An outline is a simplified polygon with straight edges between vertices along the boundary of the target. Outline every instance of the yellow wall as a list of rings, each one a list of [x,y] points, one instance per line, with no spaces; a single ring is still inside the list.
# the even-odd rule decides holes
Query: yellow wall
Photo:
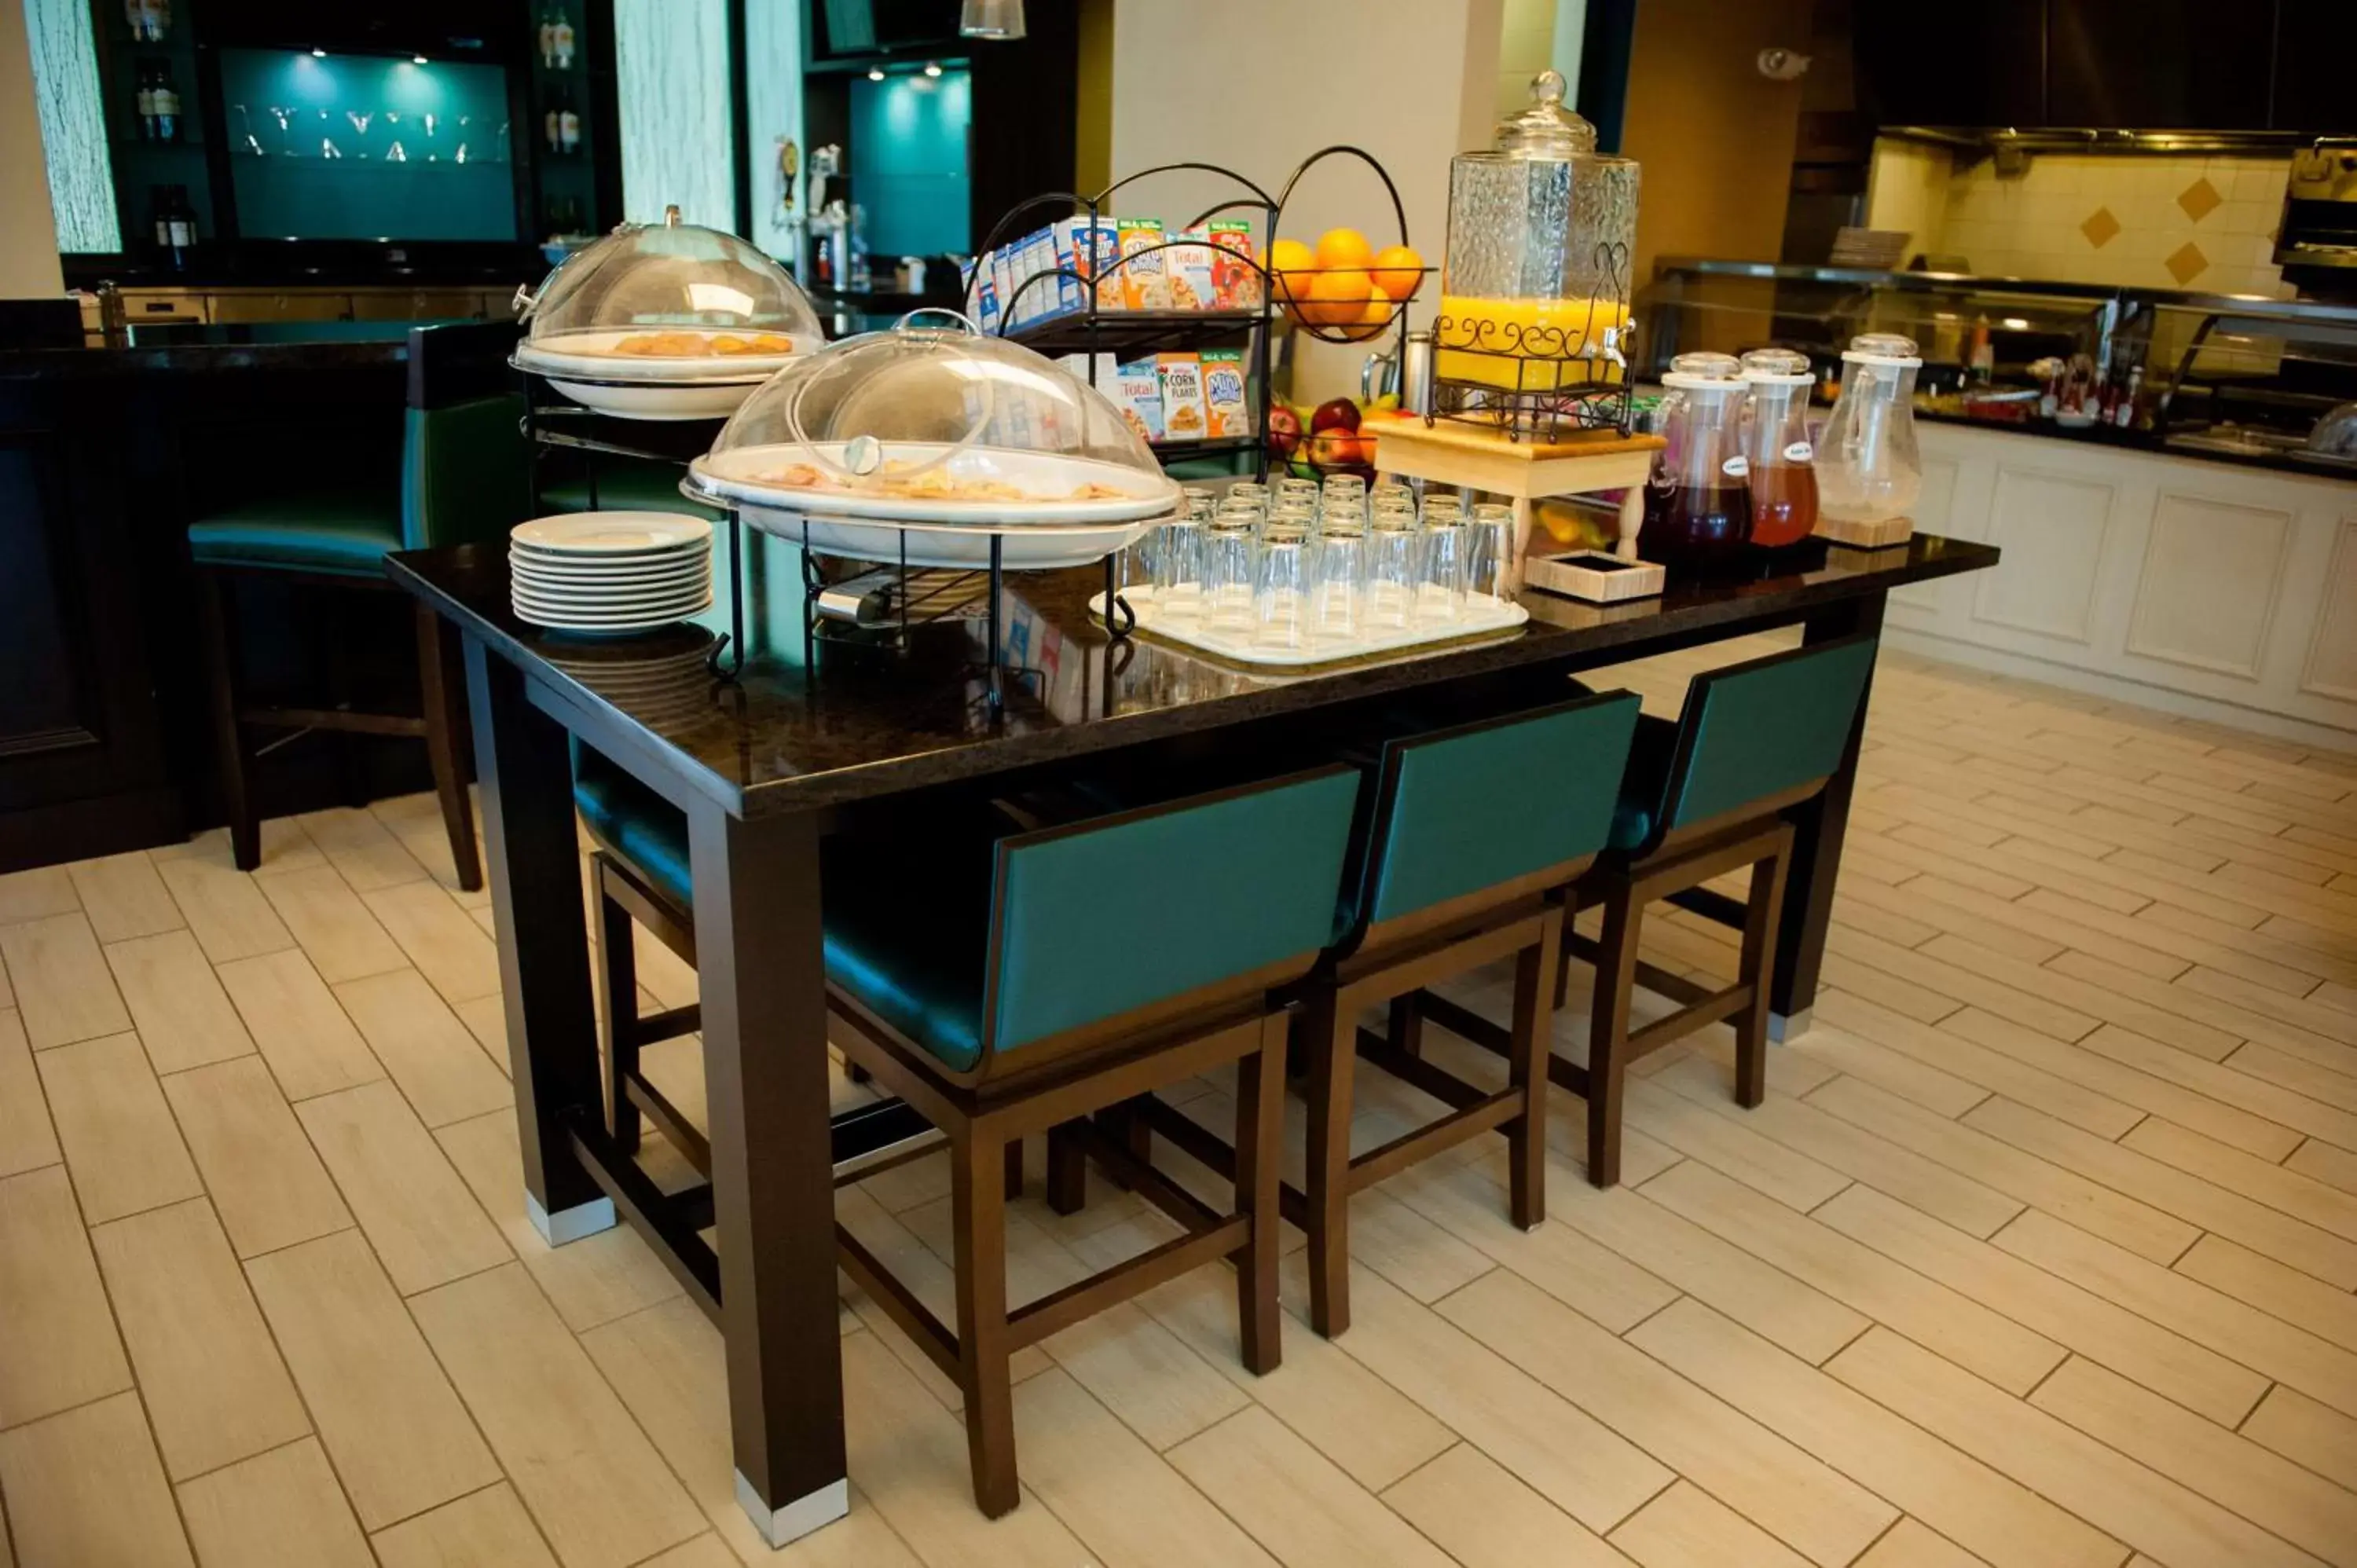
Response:
[[[0,0],[0,298],[54,296],[63,292],[31,70],[28,38],[22,0]]]
[[[1633,281],[1640,289],[1651,279],[1653,258],[1671,255],[1772,261],[1780,254],[1803,91],[1801,81],[1773,82],[1757,72],[1758,51],[1771,46],[1805,49],[1809,35],[1807,0],[1644,0],[1636,12],[1621,150],[1641,163],[1642,182]]]
[[[1076,94],[1076,123],[1075,191],[1083,194],[1094,194],[1111,182],[1114,59],[1115,47],[1115,7],[1114,0],[1079,0],[1079,53]]]

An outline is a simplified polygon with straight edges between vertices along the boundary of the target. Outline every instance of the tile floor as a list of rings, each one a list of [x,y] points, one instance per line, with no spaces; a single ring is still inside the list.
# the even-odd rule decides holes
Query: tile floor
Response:
[[[1651,1062],[1628,1094],[1627,1184],[1599,1194],[1584,1184],[1577,1101],[1558,1101],[1551,1220],[1528,1235],[1504,1221],[1497,1148],[1408,1173],[1360,1201],[1353,1330],[1331,1345],[1289,1320],[1283,1369],[1256,1380],[1235,1365],[1230,1294],[1214,1268],[1057,1337],[1017,1363],[1023,1507],[995,1525],[973,1510],[954,1390],[847,1289],[842,1322],[855,1506],[851,1518],[782,1554],[812,1564],[1732,1564],[1938,1568],[1968,1563],[2204,1568],[2357,1559],[2357,756],[2321,753],[1892,655],[1881,675],[1816,1029],[1773,1057],[1767,1105],[1732,1109],[1725,1033]],[[219,833],[169,849],[0,877],[0,1568],[721,1564],[763,1555],[731,1499],[719,1340],[627,1229],[550,1251],[524,1220],[486,901],[455,893],[429,799],[271,823],[261,873],[236,874]],[[1103,1191],[1070,1220],[1027,1201],[1009,1229],[1018,1299],[1160,1238],[1157,1216]],[[842,1195],[844,1218],[936,1292],[947,1283],[946,1176],[936,1159],[882,1174]],[[1648,925],[1653,956],[1684,972],[1726,972],[1727,935],[1673,913]],[[1368,1074],[1367,1138],[1426,1109]],[[1618,672],[1673,707],[1693,657]],[[694,976],[649,950],[649,1005],[691,997]],[[657,1062],[694,1099],[692,1041]],[[1561,1047],[1583,1050],[1577,983]],[[1216,1114],[1228,1089],[1206,1080],[1191,1103]]]

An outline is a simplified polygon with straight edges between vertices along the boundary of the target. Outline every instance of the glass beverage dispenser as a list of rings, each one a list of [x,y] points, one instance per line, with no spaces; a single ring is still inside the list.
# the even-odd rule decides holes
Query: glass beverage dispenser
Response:
[[[1700,352],[1676,356],[1662,381],[1668,390],[1662,404],[1663,447],[1646,486],[1644,520],[1637,541],[1640,557],[1662,564],[1673,573],[1706,575],[1740,564],[1751,535],[1751,510],[1740,422],[1747,388],[1738,361],[1726,354]]]
[[[1756,546],[1777,549],[1806,539],[1813,530],[1818,511],[1818,493],[1807,414],[1813,379],[1807,357],[1789,349],[1763,349],[1743,354],[1740,370],[1749,392],[1744,442],[1751,510],[1751,542]]]
[[[1636,225],[1639,172],[1634,161],[1597,153],[1595,128],[1563,106],[1566,81],[1551,70],[1534,80],[1531,108],[1501,123],[1492,149],[1459,154],[1451,163],[1449,222],[1438,318],[1435,322],[1435,370],[1437,380],[1523,392],[1626,381],[1624,336],[1629,328],[1629,268]]]
[[[1921,467],[1912,416],[1912,402],[1917,372],[1922,363],[1914,341],[1896,334],[1867,334],[1855,338],[1845,353],[1842,389],[1824,435],[1818,465],[1820,510],[1824,517],[1839,521],[1870,523],[1906,516],[1915,502],[1921,488]]]

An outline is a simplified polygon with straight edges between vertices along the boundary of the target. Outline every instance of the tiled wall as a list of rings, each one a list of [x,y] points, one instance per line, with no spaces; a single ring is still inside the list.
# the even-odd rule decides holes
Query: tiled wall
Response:
[[[81,0],[28,0],[25,11],[44,156],[59,252],[117,252],[122,241],[109,159],[91,7]],[[23,156],[21,148],[9,148],[8,156]]]
[[[1973,273],[2039,279],[2291,296],[2271,258],[2284,197],[2288,160],[2280,156],[2032,154],[2026,174],[2001,177],[1988,157],[1964,166],[1946,149],[1886,139],[1878,141],[1869,190],[1868,225],[1911,232],[1908,253],[1962,256]]]

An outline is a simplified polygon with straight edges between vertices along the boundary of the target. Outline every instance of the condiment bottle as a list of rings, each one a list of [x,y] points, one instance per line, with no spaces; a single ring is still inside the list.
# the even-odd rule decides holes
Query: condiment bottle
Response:
[[[1645,489],[1645,515],[1638,541],[1639,555],[1678,573],[1707,575],[1739,564],[1752,532],[1748,462],[1742,448],[1740,417],[1748,387],[1735,358],[1716,352],[1676,355],[1663,380],[1662,433],[1666,442]]]
[[[1749,392],[1744,439],[1751,510],[1751,543],[1773,549],[1796,543],[1813,532],[1818,510],[1814,455],[1806,418],[1814,378],[1806,357],[1790,349],[1769,349],[1747,352],[1741,359],[1742,375]]]

